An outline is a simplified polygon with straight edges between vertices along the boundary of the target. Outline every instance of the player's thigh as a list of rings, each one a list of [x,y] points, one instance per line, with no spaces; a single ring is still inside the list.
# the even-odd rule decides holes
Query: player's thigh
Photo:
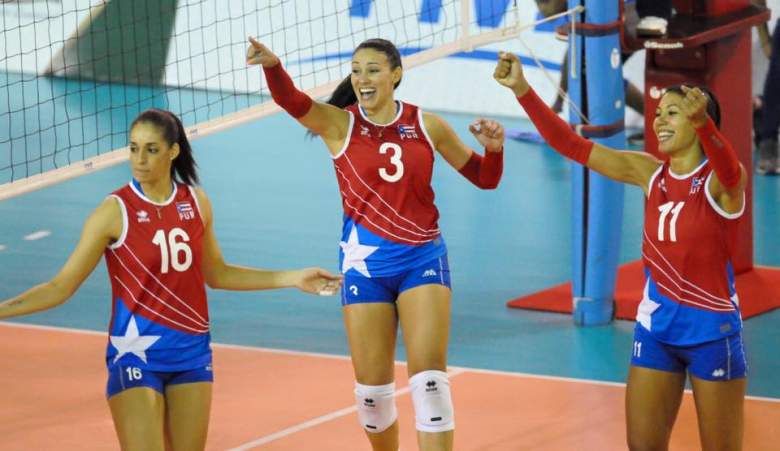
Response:
[[[208,431],[212,392],[212,382],[194,382],[192,383],[171,384],[166,387],[166,421],[168,436],[172,451],[193,451],[204,450]]]
[[[741,332],[733,335],[691,347],[687,354],[690,361],[689,370],[697,411],[701,441],[704,450],[732,450],[741,449],[743,431],[744,403],[747,367]]]
[[[722,450],[742,450],[744,423],[744,401],[746,389],[746,378],[733,379],[728,381],[710,381],[691,376],[692,383],[703,451]]]
[[[425,284],[403,291],[400,295],[397,303],[400,321],[407,353],[408,369],[410,375],[426,370],[437,370],[446,371],[447,361],[447,350],[450,324],[451,292],[448,286],[438,284]]]
[[[390,302],[363,302],[344,305],[342,311],[352,358],[352,362],[356,378],[359,383],[367,385],[383,385],[394,381],[394,357],[398,322],[395,304]]]
[[[667,449],[672,429],[681,403],[685,382],[685,373],[665,371],[632,365],[630,368],[626,390],[626,414],[628,443],[631,450],[663,450]]]
[[[117,434],[122,450],[131,451],[137,450],[160,451],[165,451],[164,419],[165,415],[165,401],[163,395],[158,391],[148,387],[135,387],[120,392],[110,397],[108,401]]]

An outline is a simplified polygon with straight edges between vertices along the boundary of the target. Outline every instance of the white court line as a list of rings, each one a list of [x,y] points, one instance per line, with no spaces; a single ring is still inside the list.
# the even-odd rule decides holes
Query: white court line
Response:
[[[450,372],[472,372],[480,374],[488,374],[505,376],[517,378],[527,378],[545,380],[620,387],[625,387],[625,382],[613,382],[582,378],[577,378],[508,371],[458,366],[448,366]],[[231,344],[211,343],[212,347],[266,353],[322,358],[346,361],[350,360],[349,356],[312,352],[290,350]],[[0,321],[0,326],[16,327],[61,332],[77,333],[91,335],[106,336],[108,332],[102,332],[93,330],[10,322],[6,321]],[[780,398],[765,397],[746,395],[746,399],[761,401],[780,403]],[[396,360],[394,364],[406,366],[406,361]]]
[[[293,434],[350,414],[357,411],[357,407],[353,405],[321,416],[295,425],[290,427],[259,438],[250,442],[245,443],[234,448],[231,448],[227,451],[246,451]],[[406,387],[396,390],[394,394],[396,398],[411,391],[411,386]],[[448,373],[450,379],[465,371],[457,369],[451,369]]]
[[[27,235],[22,238],[27,241],[32,241],[41,239],[51,235],[51,232],[47,230],[40,230],[42,231],[37,231]]]
[[[497,370],[456,366],[449,366],[450,374],[460,374],[464,372],[472,372],[480,374],[489,374],[520,378],[527,378],[545,380],[577,383],[618,387],[625,387],[625,383],[604,381],[582,378],[574,378]],[[350,360],[350,356],[335,355],[331,354],[277,349],[240,345],[212,343],[212,347],[221,348],[243,350],[252,352],[271,353],[286,355],[314,357],[338,360]],[[100,332],[92,330],[18,323],[0,321],[0,326],[14,327],[91,335],[106,336],[108,332]],[[776,403],[780,403],[780,398],[765,397],[748,395],[744,399]],[[395,361],[396,364],[405,366],[407,362],[401,361]],[[685,389],[686,393],[690,394],[690,390]]]

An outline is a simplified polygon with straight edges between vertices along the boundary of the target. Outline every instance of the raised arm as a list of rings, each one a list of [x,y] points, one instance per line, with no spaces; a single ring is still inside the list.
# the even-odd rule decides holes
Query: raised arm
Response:
[[[202,269],[206,283],[210,288],[242,291],[259,290],[294,287],[311,294],[330,295],[337,293],[341,283],[342,276],[333,275],[321,268],[309,268],[287,271],[274,271],[240,266],[226,263],[223,257],[213,230],[213,218],[211,205],[204,191],[195,188],[205,227],[203,245]]]
[[[485,153],[484,157],[464,144],[448,123],[438,116],[431,113],[423,113],[423,121],[435,148],[449,164],[475,185],[483,189],[496,189],[502,175],[503,167],[503,156],[504,130],[502,125],[495,121],[484,119],[478,119],[468,127],[470,131],[485,148]]]
[[[511,53],[501,52],[493,77],[501,84],[511,89],[547,143],[561,154],[584,165],[611,179],[640,186],[646,193],[649,179],[661,163],[651,155],[641,152],[619,151],[588,140],[576,134],[567,123],[558,117],[536,94],[525,79],[519,58]]]
[[[314,134],[320,136],[326,143],[334,155],[339,151],[349,131],[349,113],[342,109],[326,103],[314,101],[306,94],[296,88],[292,80],[281,64],[280,59],[269,49],[265,45],[250,37],[246,60],[248,65],[262,65],[269,89],[275,102]]]
[[[685,94],[682,104],[682,109],[695,129],[702,149],[709,161],[715,174],[707,187],[715,202],[728,213],[732,214],[740,212],[744,205],[744,194],[748,178],[746,170],[739,161],[736,153],[728,140],[722,135],[713,121],[706,113],[708,98],[700,89],[683,86],[682,89]]]
[[[83,282],[91,273],[99,261],[106,247],[120,236],[122,231],[122,219],[120,207],[115,199],[109,197],[95,210],[85,222],[79,242],[67,261],[56,276],[49,281],[36,286],[15,297],[0,303],[0,319],[42,311],[58,306],[70,298]]]

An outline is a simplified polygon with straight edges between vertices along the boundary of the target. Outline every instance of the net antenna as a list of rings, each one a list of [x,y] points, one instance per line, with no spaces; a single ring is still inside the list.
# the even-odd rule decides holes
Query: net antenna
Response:
[[[589,120],[576,104],[560,86],[532,49],[522,37],[519,33],[517,38],[520,43],[528,53],[549,83],[574,113],[578,115],[583,124],[589,124]],[[579,18],[579,14],[584,13],[586,7],[579,5],[575,7],[537,21],[534,25],[554,21],[561,17],[569,16],[570,29],[569,36],[576,36],[575,32],[576,22]],[[568,76],[572,79],[577,78],[579,75],[576,70],[577,39],[569,39],[570,47],[568,52],[569,60],[569,72]],[[516,23],[518,20],[517,0],[515,0],[515,9]]]

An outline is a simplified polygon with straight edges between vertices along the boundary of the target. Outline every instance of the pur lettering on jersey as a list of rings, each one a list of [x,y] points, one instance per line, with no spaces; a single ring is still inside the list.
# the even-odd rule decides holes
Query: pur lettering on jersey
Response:
[[[400,124],[402,125],[398,125],[398,131],[401,139],[419,139],[414,125],[406,125]]]
[[[689,194],[695,194],[699,192],[704,184],[704,177],[694,177],[692,180]]]
[[[180,220],[189,220],[194,219],[195,215],[194,211],[189,201],[185,201],[183,202],[177,202],[176,204],[177,212],[178,210]]]

